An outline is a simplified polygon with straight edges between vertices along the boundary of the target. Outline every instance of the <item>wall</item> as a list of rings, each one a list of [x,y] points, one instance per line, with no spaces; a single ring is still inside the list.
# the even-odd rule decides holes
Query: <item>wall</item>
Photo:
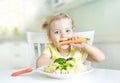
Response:
[[[76,30],[79,31],[81,31],[93,29],[96,31],[96,36],[95,41],[99,41],[98,42],[102,40],[102,42],[105,41],[109,42],[114,41],[120,41],[120,36],[119,38],[120,32],[119,34],[120,26],[120,1],[118,0],[96,0],[96,1],[88,3],[73,9],[69,10],[66,11],[72,16],[75,21]]]
[[[120,64],[119,66],[120,60],[120,50],[119,52],[120,48],[120,42],[111,42],[113,43],[109,42],[105,43],[104,42],[100,42],[98,43],[94,43],[94,45],[101,49],[105,54],[106,58],[104,62],[100,63],[93,63],[92,65],[95,67],[101,68],[105,68],[110,69],[108,68],[115,69],[120,69]]]

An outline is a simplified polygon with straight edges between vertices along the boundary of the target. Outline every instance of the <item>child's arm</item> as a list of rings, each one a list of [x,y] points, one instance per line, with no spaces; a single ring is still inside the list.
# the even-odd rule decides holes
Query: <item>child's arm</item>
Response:
[[[103,52],[99,49],[93,46],[86,43],[83,43],[79,44],[72,44],[72,45],[80,48],[84,50],[88,53],[88,55],[87,59],[91,61],[98,62],[100,62],[104,60],[105,58],[105,56]]]
[[[44,66],[49,64],[54,62],[53,61],[49,56],[48,56],[44,54],[43,54],[40,56],[39,57],[36,62],[36,67]]]
[[[84,43],[83,42],[84,48],[83,48],[88,54],[88,58],[86,59],[91,60],[92,60],[96,62],[100,62],[104,60],[105,60],[105,56],[103,52],[99,49],[91,45]]]

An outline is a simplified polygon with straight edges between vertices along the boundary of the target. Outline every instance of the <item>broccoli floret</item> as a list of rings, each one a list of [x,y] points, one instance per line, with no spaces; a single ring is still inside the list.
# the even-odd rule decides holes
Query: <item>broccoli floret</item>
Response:
[[[72,60],[70,61],[75,61],[75,58],[71,57],[67,59],[67,61]]]
[[[54,62],[61,64],[65,64],[66,63],[66,59],[62,58],[58,58],[53,62],[56,63]]]
[[[59,67],[58,65],[56,69],[63,70],[71,69],[73,66],[72,64],[66,64],[66,62],[72,60],[70,61],[74,61],[76,60],[72,57],[71,57],[67,59],[63,58],[58,58],[53,62],[56,63],[60,64]]]
[[[64,70],[71,69],[73,66],[74,65],[68,64],[67,65],[65,64],[61,65],[59,65],[56,69]]]

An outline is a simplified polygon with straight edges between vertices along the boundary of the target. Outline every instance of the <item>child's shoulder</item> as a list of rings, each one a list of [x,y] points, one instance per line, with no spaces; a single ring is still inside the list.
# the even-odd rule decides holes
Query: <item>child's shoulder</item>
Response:
[[[44,48],[50,48],[48,49],[54,48],[54,45],[53,44],[49,44]]]

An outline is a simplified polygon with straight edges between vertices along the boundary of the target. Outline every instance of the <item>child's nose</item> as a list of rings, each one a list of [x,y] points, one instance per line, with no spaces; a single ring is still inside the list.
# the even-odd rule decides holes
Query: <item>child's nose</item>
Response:
[[[61,37],[66,37],[66,33],[62,32],[64,33],[61,33]]]

